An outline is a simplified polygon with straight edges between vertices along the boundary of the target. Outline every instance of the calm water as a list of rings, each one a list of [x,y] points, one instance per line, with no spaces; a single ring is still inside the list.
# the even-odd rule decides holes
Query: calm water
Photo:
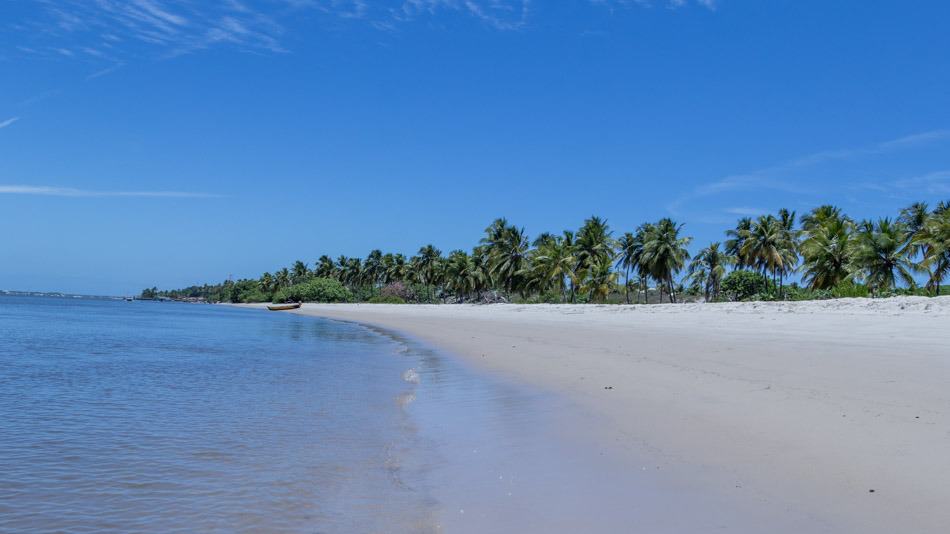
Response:
[[[410,472],[411,455],[423,450],[403,408],[415,386],[401,375],[413,365],[403,345],[361,327],[282,314],[199,305],[0,296],[0,531],[204,530],[321,531],[423,531],[431,526],[434,502],[424,489],[420,472]]]
[[[473,532],[694,532],[714,530],[738,517],[730,506],[657,479],[655,465],[635,463],[630,455],[613,455],[609,446],[616,438],[596,418],[575,412],[563,399],[469,369],[458,361],[397,336],[356,325],[287,314],[205,305],[0,296],[0,532]]]

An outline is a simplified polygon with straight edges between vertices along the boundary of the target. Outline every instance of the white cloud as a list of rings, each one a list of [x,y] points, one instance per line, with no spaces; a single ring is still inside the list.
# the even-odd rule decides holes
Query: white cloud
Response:
[[[621,7],[631,6],[648,7],[652,7],[656,5],[665,6],[671,9],[676,9],[685,7],[690,3],[689,0],[588,0],[592,5],[607,6],[611,8],[616,6]],[[717,0],[694,0],[696,4],[712,11],[716,9],[718,3]]]
[[[950,194],[950,170],[938,171],[899,180],[893,184],[899,190],[905,191],[910,189],[917,193],[922,192],[931,195],[941,195]]]
[[[802,156],[768,167],[742,174],[731,175],[697,186],[689,193],[678,198],[668,205],[667,209],[671,214],[678,215],[681,208],[688,203],[710,196],[728,192],[741,191],[768,190],[794,194],[808,193],[807,189],[788,176],[794,172],[832,162],[864,158],[913,148],[934,142],[950,139],[950,130],[942,129],[918,133],[862,147],[822,151]]]
[[[392,19],[403,22],[415,19],[422,15],[436,16],[439,12],[451,11],[463,13],[478,19],[492,27],[499,30],[515,30],[524,27],[527,23],[530,10],[530,0],[405,0],[399,8],[391,10]]]
[[[185,0],[36,0],[39,9],[25,10],[9,26],[24,39],[14,47],[25,54],[60,59],[84,60],[97,59],[105,62],[118,63],[142,57],[173,57],[216,46],[230,46],[249,51],[279,53],[288,51],[282,41],[288,24],[314,12],[332,20],[358,20],[374,28],[390,31],[399,24],[425,18],[433,19],[445,13],[458,13],[478,20],[492,28],[503,31],[518,30],[528,26],[532,10],[539,9],[532,0],[390,0],[386,2],[370,2],[366,0],[226,0],[215,2],[197,2]],[[622,6],[682,8],[689,4],[715,9],[716,0],[589,0],[590,5],[612,8]]]
[[[33,195],[67,197],[152,197],[175,198],[212,198],[221,196],[216,194],[172,191],[112,191],[90,190],[63,187],[20,185],[0,185],[0,194]]]
[[[126,64],[122,63],[118,63],[108,67],[104,68],[90,74],[86,76],[85,80],[89,81],[112,73],[122,68]]]
[[[746,216],[757,216],[766,213],[768,210],[760,208],[750,207],[731,207],[724,210],[727,213],[735,215]]]
[[[0,129],[6,128],[19,120],[19,117],[12,117],[3,121],[0,121]]]
[[[37,55],[59,56],[63,58],[92,57],[117,63],[140,55],[179,55],[223,43],[251,50],[285,51],[277,40],[284,28],[270,17],[244,3],[233,0],[225,2],[194,2],[179,0],[59,0],[39,0],[40,9],[27,11],[17,26],[31,43],[17,47],[22,51]],[[289,4],[277,1],[277,12],[286,13]],[[276,4],[257,2],[271,7]]]

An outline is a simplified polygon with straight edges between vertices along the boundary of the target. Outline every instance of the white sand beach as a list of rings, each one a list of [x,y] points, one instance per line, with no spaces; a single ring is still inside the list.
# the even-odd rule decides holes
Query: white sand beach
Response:
[[[950,296],[932,299],[907,297],[881,300],[852,299],[797,303],[756,303],[631,306],[559,305],[305,305],[297,313],[364,323],[403,332],[485,369],[566,396],[591,415],[605,444],[640,458],[649,458],[657,469],[701,492],[729,495],[753,507],[758,504],[812,518],[830,531],[939,533],[950,531],[950,340]]]

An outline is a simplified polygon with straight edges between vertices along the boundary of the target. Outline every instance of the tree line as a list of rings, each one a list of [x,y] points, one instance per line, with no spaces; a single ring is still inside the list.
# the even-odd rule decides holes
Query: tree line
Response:
[[[528,302],[676,302],[684,293],[712,301],[755,297],[768,299],[817,298],[850,295],[884,296],[901,290],[938,295],[950,267],[950,204],[942,202],[932,209],[920,202],[902,209],[897,217],[857,221],[844,214],[840,208],[826,204],[797,217],[794,211],[783,209],[774,214],[742,218],[724,237],[690,255],[691,237],[684,235],[684,226],[667,217],[615,236],[606,219],[592,215],[578,230],[539,234],[532,241],[523,229],[500,217],[488,225],[480,242],[469,251],[454,250],[445,255],[432,244],[422,246],[414,256],[372,250],[365,258],[323,255],[311,266],[302,261],[261,277],[168,291],[143,290],[143,297],[248,302],[324,299],[387,302],[485,302],[518,300]],[[316,279],[322,284],[316,290],[312,285]]]

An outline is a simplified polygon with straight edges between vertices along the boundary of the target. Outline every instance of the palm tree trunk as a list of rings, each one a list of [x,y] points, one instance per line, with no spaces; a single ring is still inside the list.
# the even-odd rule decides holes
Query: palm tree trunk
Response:
[[[941,281],[940,279],[935,277],[935,296],[940,296],[941,287],[940,285]],[[938,263],[937,269],[941,269],[942,267],[942,262],[938,262],[939,264]],[[937,272],[942,272],[940,271],[934,271]]]
[[[625,274],[625,300],[626,304],[630,305],[630,294],[629,277],[630,269],[628,265]]]

